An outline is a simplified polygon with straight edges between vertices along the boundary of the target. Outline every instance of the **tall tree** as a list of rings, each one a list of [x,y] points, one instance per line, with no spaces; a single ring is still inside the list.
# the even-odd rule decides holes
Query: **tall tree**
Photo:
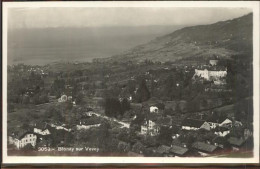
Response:
[[[147,101],[150,97],[150,93],[147,87],[145,79],[142,79],[138,89],[136,93],[136,98],[137,102],[141,103],[142,102]]]
[[[167,127],[161,127],[160,130],[160,134],[158,135],[158,139],[157,139],[159,143],[169,145],[171,144],[172,139],[171,135],[172,137],[172,133],[171,129],[170,129]]]
[[[130,105],[129,101],[125,98],[124,98],[121,103],[121,108],[123,112],[124,112],[130,109]]]

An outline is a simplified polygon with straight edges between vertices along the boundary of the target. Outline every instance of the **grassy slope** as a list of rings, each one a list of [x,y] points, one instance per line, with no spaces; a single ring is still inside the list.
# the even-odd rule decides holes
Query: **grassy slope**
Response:
[[[250,14],[245,16],[231,20],[230,20],[209,25],[203,25],[183,28],[172,33],[158,38],[146,44],[138,46],[120,55],[112,57],[112,60],[124,59],[124,61],[127,59],[133,59],[138,61],[148,59],[156,61],[174,61],[190,57],[204,57],[206,58],[210,56],[210,54],[215,54],[221,57],[228,57],[233,54],[241,53],[249,51],[252,49],[252,14]]]

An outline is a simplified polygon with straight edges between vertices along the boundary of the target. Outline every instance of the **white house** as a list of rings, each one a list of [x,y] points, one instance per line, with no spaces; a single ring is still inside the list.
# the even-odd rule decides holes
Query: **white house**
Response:
[[[88,125],[84,125],[80,124],[81,125],[76,125],[77,129],[78,130],[82,130],[82,129],[86,130],[91,128],[94,127],[99,127],[101,124]]]
[[[221,117],[220,118],[218,117],[212,116],[206,121],[210,124],[210,128],[213,129],[214,129],[219,126],[226,127],[232,126],[232,121],[230,119]]]
[[[62,126],[56,126],[56,129],[59,130],[64,130],[70,132],[71,130],[72,129],[68,129]]]
[[[214,133],[215,134],[221,137],[224,137],[230,133],[230,130],[227,128],[223,127],[220,127],[216,128],[216,129]]]
[[[141,134],[144,135],[148,133],[148,127],[145,125],[141,125]]]
[[[34,128],[34,133],[42,135],[50,135],[51,134],[49,130],[48,129],[44,129]]]
[[[158,107],[154,106],[151,106],[150,109],[150,113],[158,113],[159,111],[158,112]]]
[[[70,130],[72,129],[65,128],[64,125],[58,126],[60,125],[50,124],[50,126],[55,128],[57,130],[64,130],[68,132],[72,131]]]
[[[151,120],[149,120],[148,123],[148,127],[150,130],[155,128],[156,124],[156,123]]]
[[[226,131],[216,131],[213,133],[221,137],[224,137],[230,133],[230,131],[228,130]]]
[[[217,121],[213,120],[207,120],[208,124],[210,125],[210,129],[215,129],[218,125],[219,127],[219,123]]]
[[[159,128],[156,123],[151,120],[149,120],[145,122],[145,124],[141,126],[141,134],[148,134],[152,136],[155,136],[159,134]]]
[[[47,127],[48,124],[47,123],[43,124],[45,123],[38,123],[40,124],[35,124],[34,130],[33,128],[34,133],[42,135],[50,135],[51,134],[48,128]]]
[[[34,148],[36,145],[37,136],[32,132],[21,132],[17,134],[15,134],[13,133],[12,135],[8,137],[8,140],[9,144],[13,144],[18,149],[22,148],[29,144],[31,144]]]

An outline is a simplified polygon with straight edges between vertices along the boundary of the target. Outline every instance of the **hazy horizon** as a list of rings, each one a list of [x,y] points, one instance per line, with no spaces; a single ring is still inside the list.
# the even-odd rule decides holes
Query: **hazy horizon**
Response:
[[[167,8],[157,7],[159,8],[151,7],[146,7],[132,8],[122,7],[118,8],[114,7],[104,8],[105,7],[93,8],[87,7],[79,8],[71,7],[67,8],[57,7],[58,8],[50,7],[43,7],[37,8],[29,7],[27,8],[12,8],[8,10],[8,29],[23,28],[37,28],[60,27],[93,27],[116,26],[131,26],[174,25],[190,25],[209,24],[235,18],[252,12],[251,9],[245,8],[198,8],[177,8],[171,7]]]

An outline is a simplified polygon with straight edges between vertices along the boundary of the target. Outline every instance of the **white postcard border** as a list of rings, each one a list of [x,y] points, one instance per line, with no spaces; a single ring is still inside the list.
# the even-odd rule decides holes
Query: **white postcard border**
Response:
[[[231,1],[216,1],[212,2],[208,1],[202,1],[198,2],[192,1],[187,2],[177,1],[173,2],[165,1],[144,1],[140,2],[134,1],[129,2],[123,1],[119,2],[111,1],[109,2],[93,1],[87,2],[3,2],[3,33],[2,31],[3,39],[2,38],[3,46],[3,64],[2,68],[3,76],[3,83],[2,87],[3,99],[3,109],[2,113],[3,121],[3,136],[2,143],[3,163],[9,164],[26,163],[197,163],[240,163],[238,164],[247,163],[259,163],[259,91],[259,17],[259,2],[255,1],[241,1],[237,2]],[[253,98],[254,106],[254,158],[215,158],[209,157],[197,158],[155,157],[77,157],[73,156],[67,157],[45,156],[33,156],[8,156],[7,153],[7,51],[7,12],[8,8],[21,8],[23,7],[94,7],[163,7],[167,8],[172,7],[210,7],[245,8],[251,8],[253,11],[253,43],[254,47],[253,52],[253,66],[254,78],[253,82],[254,86],[254,94]]]

